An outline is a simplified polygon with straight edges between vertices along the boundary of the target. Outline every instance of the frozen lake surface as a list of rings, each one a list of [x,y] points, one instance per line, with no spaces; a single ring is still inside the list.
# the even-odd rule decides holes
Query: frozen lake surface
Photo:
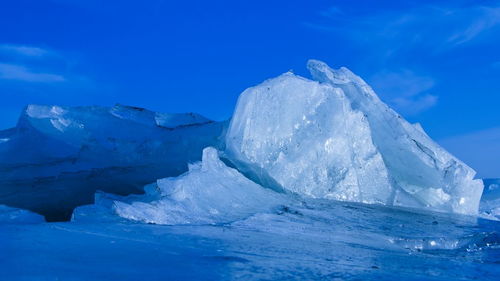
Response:
[[[317,200],[307,200],[296,206],[283,206],[270,213],[258,213],[244,219],[221,225],[181,225],[173,226],[146,224],[120,220],[113,222],[80,222],[24,224],[0,224],[0,268],[3,280],[101,280],[106,279],[141,280],[346,280],[386,279],[403,280],[498,280],[500,273],[500,222],[459,215],[435,213],[371,205]]]

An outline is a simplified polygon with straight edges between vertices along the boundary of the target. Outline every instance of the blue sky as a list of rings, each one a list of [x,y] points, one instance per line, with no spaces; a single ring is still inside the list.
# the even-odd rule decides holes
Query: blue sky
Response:
[[[246,88],[291,69],[296,73],[308,77],[304,64],[310,58],[320,59],[335,67],[346,66],[369,82],[383,99],[413,122],[420,122],[431,136],[478,171],[480,177],[500,177],[500,1],[259,1],[173,1],[151,0],[147,1],[53,0],[18,0],[0,2],[0,128],[13,127],[22,108],[29,103],[72,105],[111,105],[118,103],[140,106],[163,112],[197,112],[217,120],[225,119],[231,116],[238,95]]]

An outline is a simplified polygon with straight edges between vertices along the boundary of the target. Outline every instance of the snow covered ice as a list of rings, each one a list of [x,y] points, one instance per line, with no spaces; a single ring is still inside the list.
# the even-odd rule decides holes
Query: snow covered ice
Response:
[[[500,253],[500,222],[450,214],[412,211],[400,208],[321,199],[305,199],[304,206],[289,205],[263,213],[259,213],[230,223],[212,224],[162,225],[139,223],[135,220],[101,221],[102,212],[94,215],[93,220],[79,220],[69,223],[18,224],[0,225],[0,254],[2,278],[8,280],[261,280],[485,280],[497,281],[500,270],[498,264]]]
[[[288,73],[243,91],[239,99],[226,138],[226,153],[229,160],[248,176],[264,186],[277,190],[287,190],[304,196],[428,209],[465,214],[477,214],[483,187],[482,180],[474,180],[475,172],[431,140],[419,125],[412,125],[381,101],[364,81],[344,67],[335,71],[322,62],[311,60],[307,65],[316,82]]]

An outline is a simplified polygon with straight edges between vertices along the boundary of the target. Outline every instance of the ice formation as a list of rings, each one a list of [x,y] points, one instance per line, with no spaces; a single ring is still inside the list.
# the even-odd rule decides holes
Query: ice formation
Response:
[[[199,222],[204,223],[225,221],[274,205],[277,192],[307,197],[420,208],[465,214],[477,214],[483,187],[482,180],[474,180],[475,172],[431,140],[420,125],[409,123],[380,100],[370,87],[360,78],[345,68],[334,70],[321,62],[312,60],[307,64],[314,80],[287,73],[244,91],[240,97],[229,127],[226,122],[214,122],[194,113],[180,114],[162,114],[140,108],[118,105],[112,108],[90,107],[28,106],[19,120],[17,127],[0,133],[0,203],[36,211],[54,219],[69,218],[74,207],[92,202],[95,190],[102,190],[99,201],[110,205],[120,216],[137,220],[170,224]],[[202,162],[191,166],[189,172],[180,177],[160,180],[144,196],[114,197],[105,193],[124,195],[143,192],[142,186],[159,178],[177,176],[188,170],[188,164],[199,160],[206,147]],[[81,208],[78,213],[80,218],[94,210]],[[218,157],[216,149],[222,150],[223,163]]]
[[[167,114],[154,112],[140,108],[118,105],[111,107],[70,107],[29,105],[22,114],[16,127],[0,133],[0,203],[6,204],[39,212],[51,219],[67,219],[75,206],[91,203],[94,192],[98,189],[123,195],[142,191],[142,186],[162,177],[179,175],[187,170],[187,163],[200,160],[202,149],[208,146],[218,146],[225,122],[214,122],[196,114]]]
[[[431,140],[419,125],[412,125],[381,101],[370,87],[360,78],[345,68],[334,70],[321,62],[312,59],[307,65],[316,82],[288,73],[248,89],[241,94],[226,136],[226,157],[243,173],[264,186],[278,190],[285,190],[310,197],[342,200],[430,209],[465,214],[476,214],[483,187],[481,180],[474,180],[475,172]]]
[[[81,207],[76,210],[73,220],[80,221],[93,212],[109,213],[106,209],[111,208],[115,213],[124,218],[148,223],[165,224],[207,224],[224,223],[248,217],[256,213],[269,211],[283,203],[287,202],[283,195],[262,187],[243,176],[235,169],[228,167],[221,161],[215,148],[209,147],[203,150],[202,161],[191,165],[188,172],[178,177],[160,179],[154,184],[145,187],[146,195],[133,195],[121,198],[110,195],[101,195],[96,199],[97,207]]]

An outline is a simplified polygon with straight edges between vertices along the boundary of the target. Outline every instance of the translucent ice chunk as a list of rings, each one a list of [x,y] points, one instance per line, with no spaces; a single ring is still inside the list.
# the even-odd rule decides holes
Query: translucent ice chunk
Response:
[[[158,113],[141,108],[119,105],[110,108],[95,106],[69,107],[36,105],[29,105],[22,114],[16,127],[0,132],[0,203],[31,210],[45,215],[50,220],[69,219],[72,209],[77,206],[91,203],[96,189],[123,195],[141,192],[144,185],[160,178],[179,175],[187,170],[188,163],[200,160],[202,148],[219,145],[226,122],[214,122],[196,114],[174,114]]]
[[[352,110],[348,100],[340,89],[296,76],[289,72],[247,90],[241,94],[226,139],[226,156],[252,178],[265,185],[275,189],[284,189],[297,193],[317,198],[326,198],[373,203],[388,203],[391,197],[391,186],[382,158],[372,143],[369,125],[365,117],[361,112]]]
[[[370,125],[373,142],[381,154],[393,180],[392,184],[395,189],[401,189],[416,200],[418,204],[424,207],[430,207],[445,211],[467,214],[477,214],[483,186],[482,180],[474,180],[475,171],[446,151],[429,137],[420,126],[413,126],[379,99],[373,90],[360,78],[346,68],[334,70],[321,61],[310,60],[307,65],[311,73],[317,81],[342,89],[354,109],[363,112]],[[415,196],[416,192],[429,194],[424,196]]]
[[[142,196],[134,196],[114,201],[113,206],[116,213],[122,217],[143,222],[161,224],[207,224],[228,222],[246,217],[256,213],[268,211],[285,200],[283,196],[272,191],[264,188],[246,178],[236,170],[227,166],[219,159],[217,150],[210,147],[203,150],[203,161],[189,166],[189,172],[176,178],[166,178],[157,181],[156,185],[151,185],[146,188],[146,194]]]
[[[466,214],[476,214],[483,186],[481,180],[474,180],[475,172],[431,140],[419,125],[412,125],[381,101],[366,83],[347,69],[333,70],[322,62],[312,60],[307,64],[316,82],[287,73],[244,91],[240,97],[226,137],[226,155],[231,162],[249,177],[265,186],[313,197],[423,208]]]
[[[194,113],[172,114],[160,113],[156,113],[155,120],[157,125],[162,127],[171,128],[179,127],[184,126],[190,126],[211,123],[214,122],[198,114]]]

